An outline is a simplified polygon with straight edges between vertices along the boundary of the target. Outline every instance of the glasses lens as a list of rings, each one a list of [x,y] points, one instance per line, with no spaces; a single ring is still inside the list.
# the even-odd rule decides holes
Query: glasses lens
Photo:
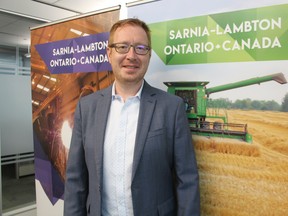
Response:
[[[117,52],[121,54],[125,54],[129,52],[131,46],[132,48],[133,46],[135,53],[136,51],[136,54],[142,55],[146,55],[150,49],[150,47],[145,45],[136,45],[120,44],[114,44],[110,47],[114,47]]]
[[[135,52],[138,54],[143,55],[147,54],[149,50],[149,47],[144,45],[138,45],[133,48],[135,48]]]
[[[128,52],[130,47],[129,45],[125,44],[115,44],[115,47],[116,51],[123,54]]]

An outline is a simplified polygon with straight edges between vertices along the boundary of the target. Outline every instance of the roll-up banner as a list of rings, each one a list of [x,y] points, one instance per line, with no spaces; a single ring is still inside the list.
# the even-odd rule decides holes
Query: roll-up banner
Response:
[[[288,86],[288,1],[279,0],[271,1],[256,0],[252,2],[247,0],[235,2],[222,0],[216,1],[210,1],[180,0],[176,2],[172,0],[162,0],[139,6],[132,6],[128,8],[128,16],[143,19],[150,26],[152,37],[152,54],[149,70],[146,76],[147,82],[159,88],[182,97],[187,106],[187,117],[190,121],[191,131],[200,175],[201,215],[286,215],[288,211]]]
[[[106,53],[106,49],[108,43],[109,31],[113,23],[119,20],[119,6],[105,11],[73,18],[71,19],[38,27],[31,30],[31,71],[32,93],[35,160],[36,193],[37,205],[37,215],[63,215],[63,203],[65,172],[73,122],[74,111],[79,98],[86,95],[106,87],[112,83],[114,79]]]

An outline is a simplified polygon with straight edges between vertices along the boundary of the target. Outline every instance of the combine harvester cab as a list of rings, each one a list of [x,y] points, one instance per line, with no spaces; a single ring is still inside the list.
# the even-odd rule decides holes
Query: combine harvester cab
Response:
[[[192,134],[210,137],[220,137],[238,139],[243,140],[249,143],[252,143],[252,135],[248,133],[247,124],[242,124],[228,123],[226,116],[214,115],[207,115],[207,101],[210,94],[218,92],[247,86],[255,84],[259,84],[265,82],[273,80],[281,84],[286,84],[287,82],[283,74],[284,73],[278,73],[261,77],[257,77],[233,83],[218,86],[210,88],[206,88],[206,85],[210,82],[198,82],[200,81],[192,82],[163,82],[168,88],[168,92],[172,94],[180,96],[184,101],[186,105],[186,111],[190,126]],[[210,122],[205,119],[217,119],[217,121]]]

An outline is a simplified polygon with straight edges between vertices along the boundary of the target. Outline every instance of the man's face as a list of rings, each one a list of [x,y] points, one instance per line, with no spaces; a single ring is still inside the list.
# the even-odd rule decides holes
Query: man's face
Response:
[[[146,72],[150,61],[151,51],[149,51],[146,55],[142,55],[136,54],[133,47],[130,47],[128,53],[123,54],[119,53],[113,48],[107,48],[107,52],[109,60],[112,66],[112,68],[116,81],[124,84],[136,84],[140,82],[143,78]],[[113,40],[113,44],[118,43],[126,44],[131,45],[144,45],[148,46],[148,39],[145,31],[141,27],[137,26],[126,25],[119,28],[115,31]]]

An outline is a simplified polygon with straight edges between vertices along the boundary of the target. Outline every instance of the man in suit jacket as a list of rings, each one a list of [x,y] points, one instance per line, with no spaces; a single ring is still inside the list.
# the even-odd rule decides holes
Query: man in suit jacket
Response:
[[[111,27],[107,53],[116,80],[112,86],[81,98],[76,108],[73,132],[67,165],[64,200],[64,216],[82,216],[86,215],[101,216],[111,215],[116,216],[187,216],[200,215],[199,180],[196,161],[183,101],[182,99],[150,86],[144,79],[149,63],[151,55],[151,41],[149,28],[145,23],[137,19],[126,19],[118,22]]]

